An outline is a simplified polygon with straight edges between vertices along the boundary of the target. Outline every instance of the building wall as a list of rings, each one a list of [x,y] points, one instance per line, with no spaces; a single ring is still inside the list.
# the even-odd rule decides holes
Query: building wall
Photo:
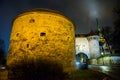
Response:
[[[21,60],[26,59],[26,55],[28,58],[29,59],[36,59],[42,57],[42,58],[51,59],[57,61],[61,63],[63,67],[67,68],[73,66],[74,66],[74,55],[75,51],[74,36],[74,26],[72,22],[66,17],[58,13],[56,13],[52,11],[29,11],[31,12],[26,12],[20,15],[14,20],[11,34],[10,41],[9,51],[7,63],[8,66],[13,66],[11,65],[15,64]]]
[[[99,41],[99,37],[95,35],[91,36],[83,37],[76,37],[75,39],[76,53],[77,54],[81,52],[86,54],[87,55],[89,59],[93,59],[99,57],[100,56],[100,52]]]
[[[88,37],[89,43],[90,52],[91,58],[95,59],[96,58],[100,56],[100,51],[99,40],[99,36],[95,35],[91,36]]]
[[[120,56],[117,56],[113,55],[115,56],[105,56],[98,58],[98,64],[103,65],[120,65]]]
[[[87,39],[87,37],[76,37],[75,40],[76,51],[76,55],[77,54],[81,52],[84,53],[88,56],[89,59],[90,57],[90,52],[89,47],[89,43]]]

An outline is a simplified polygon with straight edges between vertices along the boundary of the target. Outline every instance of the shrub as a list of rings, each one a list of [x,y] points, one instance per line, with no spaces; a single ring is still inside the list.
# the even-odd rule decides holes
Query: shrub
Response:
[[[62,65],[58,62],[54,60],[46,59],[42,59],[42,58],[38,60],[31,60],[33,59],[29,60],[23,60],[18,63],[20,64],[15,64],[14,66],[10,67],[8,67],[8,78],[11,80],[65,80],[67,77],[68,76],[67,73],[64,72],[63,69]]]

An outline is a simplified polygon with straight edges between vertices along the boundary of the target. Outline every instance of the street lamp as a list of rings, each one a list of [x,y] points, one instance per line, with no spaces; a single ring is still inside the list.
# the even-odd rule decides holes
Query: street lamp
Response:
[[[103,66],[104,64],[104,54],[105,53],[101,52],[102,60]]]
[[[102,53],[101,51],[101,55],[104,55],[103,51]]]

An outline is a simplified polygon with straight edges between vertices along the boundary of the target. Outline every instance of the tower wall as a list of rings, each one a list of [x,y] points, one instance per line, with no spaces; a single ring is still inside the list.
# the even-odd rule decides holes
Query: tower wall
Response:
[[[90,54],[91,58],[95,59],[100,56],[100,52],[99,41],[99,36],[95,35],[94,36],[90,36],[88,37],[90,50]]]
[[[8,56],[7,65],[10,66],[11,66],[18,63],[22,60],[27,58],[28,59],[33,59],[35,60],[39,58],[44,58],[49,60],[53,59],[52,60],[60,63],[64,68],[66,70],[72,66],[74,66],[74,53],[75,49],[74,42],[74,26],[72,22],[69,19],[58,12],[50,10],[32,10],[34,11],[29,11],[19,15],[19,16],[14,19],[13,24],[10,40],[9,52]]]

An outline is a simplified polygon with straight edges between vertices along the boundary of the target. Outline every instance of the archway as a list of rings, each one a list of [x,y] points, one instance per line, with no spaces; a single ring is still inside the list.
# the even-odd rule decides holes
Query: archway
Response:
[[[76,65],[77,65],[79,69],[84,69],[88,68],[88,57],[85,53],[81,52],[77,54],[76,55]]]

